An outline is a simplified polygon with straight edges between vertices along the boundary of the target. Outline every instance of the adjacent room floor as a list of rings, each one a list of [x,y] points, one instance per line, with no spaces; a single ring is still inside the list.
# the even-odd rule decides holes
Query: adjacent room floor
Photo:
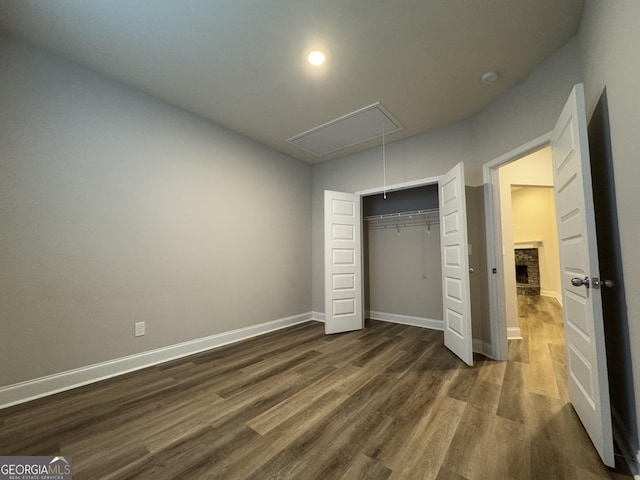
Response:
[[[225,347],[0,411],[0,455],[72,455],[74,479],[138,478],[311,479],[507,479],[629,479],[604,467],[567,399],[561,311],[555,301],[541,296],[520,298],[523,340],[511,341],[509,362],[492,362],[476,355],[474,368],[468,368],[444,347],[441,332],[370,320],[363,331],[325,337],[322,324],[310,322]]]

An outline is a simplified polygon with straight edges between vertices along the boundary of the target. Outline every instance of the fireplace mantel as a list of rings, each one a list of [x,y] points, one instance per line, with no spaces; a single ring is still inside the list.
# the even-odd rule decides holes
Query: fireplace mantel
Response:
[[[540,240],[533,240],[535,241],[519,242],[514,242],[514,248],[517,249],[523,249],[538,248],[542,246],[543,242]]]

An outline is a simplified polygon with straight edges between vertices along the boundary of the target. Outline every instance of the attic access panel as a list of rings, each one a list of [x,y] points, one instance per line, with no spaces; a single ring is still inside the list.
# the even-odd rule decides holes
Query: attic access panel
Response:
[[[404,128],[382,104],[378,102],[297,135],[286,141],[316,156],[323,156],[367,141],[383,135],[383,124],[385,135],[399,131]]]

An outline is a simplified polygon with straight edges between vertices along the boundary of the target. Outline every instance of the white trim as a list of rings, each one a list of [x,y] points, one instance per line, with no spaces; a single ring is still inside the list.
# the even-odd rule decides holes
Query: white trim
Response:
[[[437,184],[441,176],[432,177],[426,178],[395,184],[389,186],[383,187],[377,187],[359,191],[355,192],[356,195],[363,196],[373,195],[381,193],[385,191],[388,192],[398,190],[402,190],[426,185]]]
[[[538,248],[542,246],[543,246],[543,241],[539,240],[535,241],[521,242],[514,242],[514,248],[517,249],[527,249]]]
[[[493,160],[483,164],[483,174],[487,172],[490,169],[494,169],[512,161],[516,160],[536,151],[542,147],[548,145],[550,142],[552,132],[549,131],[532,140],[501,155]]]
[[[325,322],[325,314],[324,312],[320,312],[312,311],[311,314],[311,320],[321,322]]]
[[[382,136],[384,142],[384,135],[398,132],[404,130],[404,126],[393,116],[381,102],[377,102],[369,105],[318,126],[296,135],[286,140],[289,143],[317,157],[321,157]],[[312,148],[308,148],[298,141],[309,137],[330,127],[334,127],[339,124],[354,118],[367,112],[377,110],[382,117],[383,130],[381,132],[376,128],[370,137],[361,140],[357,140],[353,143],[338,146],[337,148],[329,147],[313,150]],[[385,131],[384,127],[385,121],[385,117],[394,128]],[[333,148],[331,151],[325,148]],[[341,129],[347,128],[342,125]]]
[[[491,353],[491,344],[481,339],[473,339],[473,352],[481,354],[488,358],[493,360]]]
[[[541,296],[550,297],[555,299],[559,304],[562,308],[563,303],[562,302],[562,296],[558,292],[543,290],[541,290],[540,293]]]
[[[394,323],[442,331],[444,330],[444,324],[443,320],[432,319],[421,317],[410,316],[374,311],[370,311],[368,318],[372,319]]]
[[[520,327],[507,327],[507,340],[523,339]]]
[[[483,165],[483,182],[485,189],[485,222],[487,254],[490,324],[492,358],[505,361],[508,357],[507,328],[503,272],[504,268],[502,253],[501,228],[499,222],[500,216],[498,182],[498,168],[502,166],[525,156],[549,144],[551,137],[550,131],[488,162]],[[493,267],[498,273],[493,274]]]
[[[314,312],[304,313],[201,338],[141,353],[38,378],[0,388],[0,409],[32,400],[116,376],[229,344],[312,320]]]

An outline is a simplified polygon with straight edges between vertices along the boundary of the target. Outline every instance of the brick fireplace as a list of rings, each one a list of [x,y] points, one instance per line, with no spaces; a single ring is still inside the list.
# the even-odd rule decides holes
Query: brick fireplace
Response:
[[[539,257],[537,248],[515,248],[515,254],[516,276],[517,294],[522,295],[530,295],[534,296],[540,294],[540,284]]]

